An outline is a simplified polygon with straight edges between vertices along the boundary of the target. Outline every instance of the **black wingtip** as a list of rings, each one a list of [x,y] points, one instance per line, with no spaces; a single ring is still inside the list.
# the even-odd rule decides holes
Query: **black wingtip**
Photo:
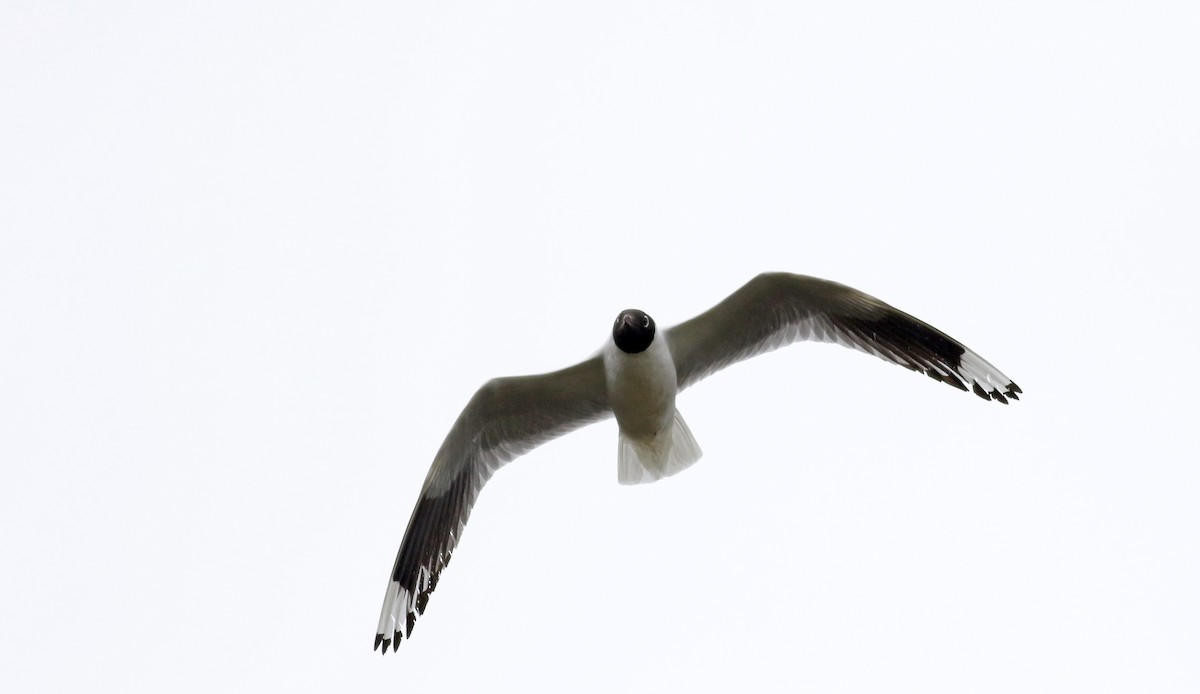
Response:
[[[978,396],[986,400],[990,400],[991,398],[990,394],[981,387],[978,382],[972,382],[972,388],[973,392]]]
[[[383,634],[377,633],[375,637],[373,650],[379,650],[380,645],[383,641]]]
[[[401,636],[398,631],[394,633],[394,638],[392,644],[392,649],[394,653],[397,649],[401,641]]]
[[[406,626],[405,633],[410,639],[415,625],[416,617],[413,612],[408,612],[406,616]]]
[[[950,385],[964,391],[969,390],[955,374],[943,374],[933,369],[928,369],[924,371],[925,375],[936,381]]]
[[[1007,405],[1008,401],[1002,393],[998,390],[993,390],[990,395],[995,400],[1003,404]]]

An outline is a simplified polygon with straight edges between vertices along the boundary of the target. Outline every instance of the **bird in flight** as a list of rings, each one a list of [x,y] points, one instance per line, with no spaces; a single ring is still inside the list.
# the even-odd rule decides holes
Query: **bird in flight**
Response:
[[[865,293],[831,281],[784,273],[762,273],[702,315],[662,331],[648,314],[632,308],[621,312],[600,352],[580,363],[552,373],[491,379],[474,394],[446,436],[428,472],[390,575],[374,642],[385,653],[410,636],[462,534],[478,492],[497,469],[539,445],[582,426],[614,416],[618,425],[618,481],[623,484],[650,483],[683,470],[700,458],[702,452],[675,406],[676,394],[730,364],[800,341],[832,342],[884,359],[965,391],[1005,404],[1018,398],[1021,388],[987,361],[941,331]]]

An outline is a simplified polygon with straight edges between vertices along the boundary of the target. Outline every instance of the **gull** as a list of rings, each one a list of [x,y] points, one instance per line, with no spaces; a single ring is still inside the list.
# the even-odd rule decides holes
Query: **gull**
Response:
[[[861,291],[827,280],[785,273],[761,273],[710,310],[661,332],[652,318],[642,310],[628,309],[617,315],[610,337],[596,354],[581,363],[547,374],[492,379],[478,389],[456,420],[434,458],[409,521],[388,582],[373,648],[396,651],[402,639],[411,637],[418,616],[424,614],[430,596],[461,537],[471,509],[482,487],[500,467],[547,441],[588,424],[614,416],[618,425],[618,480],[622,485],[653,482],[682,471],[701,457],[701,450],[675,406],[677,393],[733,363],[800,341],[835,343],[864,352],[1000,404],[1017,399],[1022,389],[987,361],[938,329]]]

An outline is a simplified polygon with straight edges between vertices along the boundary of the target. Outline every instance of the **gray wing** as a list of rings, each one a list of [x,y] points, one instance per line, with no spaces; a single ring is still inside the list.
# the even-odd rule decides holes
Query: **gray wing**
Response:
[[[479,491],[494,472],[509,461],[566,432],[610,416],[602,360],[598,356],[566,369],[542,375],[493,379],[478,390],[458,418],[435,457],[401,543],[388,586],[375,639],[375,648],[396,649],[402,637],[410,637],[417,617],[423,613],[442,569],[448,564]]]
[[[797,342],[807,340],[835,343],[877,356],[963,390],[970,389],[982,398],[1007,404],[1008,399],[1017,399],[1021,389],[990,363],[941,331],[869,295],[837,283],[811,277],[781,273],[766,273],[759,275],[710,310],[666,331],[680,390],[733,363]]]

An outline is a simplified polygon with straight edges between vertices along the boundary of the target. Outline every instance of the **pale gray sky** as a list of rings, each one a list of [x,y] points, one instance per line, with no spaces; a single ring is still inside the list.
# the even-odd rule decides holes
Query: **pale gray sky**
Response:
[[[0,614],[0,669],[9,691],[400,691],[484,691],[1192,692],[1199,690],[1200,476],[1195,460],[1195,233],[1200,227],[1200,10],[1195,3],[923,3],[917,9],[889,3],[288,3],[7,2],[0,6]],[[553,370],[585,358],[603,343],[617,310],[636,305],[667,326],[694,315],[768,268],[824,276],[868,291],[956,336],[1016,380],[1027,396],[1007,409],[845,349],[805,344],[724,371],[678,400],[706,456],[685,474],[642,489],[616,485],[616,425],[608,421],[552,443],[504,469],[490,483],[413,639],[384,660],[369,650],[393,555],[435,449],[474,389],[492,376]]]

